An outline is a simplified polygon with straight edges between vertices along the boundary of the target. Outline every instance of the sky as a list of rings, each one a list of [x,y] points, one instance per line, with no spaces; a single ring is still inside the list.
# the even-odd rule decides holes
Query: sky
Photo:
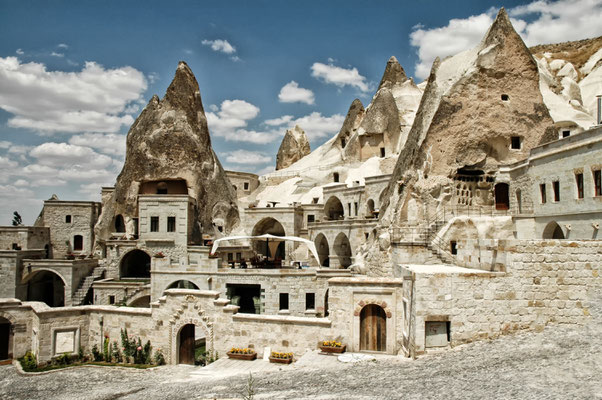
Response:
[[[445,57],[477,45],[502,5],[508,11],[514,25],[528,45],[576,40],[602,35],[602,0],[513,1],[499,2],[486,0],[358,1],[244,1],[54,1],[0,0],[0,225],[9,225],[14,211],[18,211],[26,224],[32,224],[40,211],[44,200],[55,194],[62,200],[100,200],[100,187],[112,186],[124,163],[126,132],[154,93],[162,98],[181,59],[187,62],[197,78],[208,121],[213,147],[225,169],[263,174],[274,170],[276,154],[285,131],[298,124],[307,133],[313,150],[337,133],[354,98],[368,106],[390,56],[395,56],[405,70],[418,84],[427,76],[435,57]]]

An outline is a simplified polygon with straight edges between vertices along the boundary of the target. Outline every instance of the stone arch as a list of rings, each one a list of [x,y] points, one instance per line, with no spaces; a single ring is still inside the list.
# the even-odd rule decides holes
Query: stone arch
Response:
[[[177,364],[179,354],[179,335],[182,329],[185,325],[192,324],[196,327],[200,327],[205,336],[206,344],[206,352],[211,353],[215,352],[214,341],[214,333],[213,322],[208,318],[199,301],[192,295],[187,295],[181,307],[174,314],[171,320],[169,321],[171,330],[169,339],[170,345],[170,352],[169,356],[171,364]]]
[[[331,196],[327,201],[324,206],[324,215],[327,220],[338,220],[344,218],[344,208],[342,202],[335,196]]]
[[[37,269],[24,277],[22,282],[27,284],[26,293],[27,291],[26,297],[27,301],[37,301],[46,303],[49,307],[61,307],[65,306],[67,283],[63,276],[54,270],[42,268],[41,269]]]
[[[565,236],[563,231],[556,221],[551,221],[545,227],[542,235],[543,239],[565,239]]]
[[[253,228],[252,235],[257,236],[263,235],[267,233],[276,236],[287,236],[283,226],[277,219],[270,217],[266,217],[258,221]],[[283,260],[286,256],[284,241],[280,242],[275,248],[269,245],[269,241],[255,240],[254,247],[256,252],[270,258],[274,259],[279,258]]]
[[[151,259],[149,254],[142,250],[138,249],[133,249],[124,254],[120,262],[120,278],[150,278],[150,271]]]
[[[375,203],[373,199],[369,199],[366,204],[366,217],[371,218],[373,217],[375,209]]]
[[[319,233],[314,240],[315,245],[318,253],[320,266],[325,267],[329,267],[329,261],[330,251],[328,241],[325,235],[321,233]]]
[[[187,280],[176,280],[169,284],[163,292],[164,292],[169,289],[183,289],[196,290],[200,290],[200,288],[194,282]]]
[[[336,237],[333,246],[333,253],[337,256],[340,267],[347,268],[352,264],[352,256],[351,245],[349,240],[347,236],[341,231]]]
[[[126,232],[126,228],[123,216],[119,214],[115,216],[114,225],[115,232],[120,233],[124,233]]]

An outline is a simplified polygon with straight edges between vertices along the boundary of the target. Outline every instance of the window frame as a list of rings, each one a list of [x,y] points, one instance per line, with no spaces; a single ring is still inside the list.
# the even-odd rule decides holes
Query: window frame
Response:
[[[159,216],[150,216],[149,231],[152,232],[159,232],[159,227],[160,223]]]

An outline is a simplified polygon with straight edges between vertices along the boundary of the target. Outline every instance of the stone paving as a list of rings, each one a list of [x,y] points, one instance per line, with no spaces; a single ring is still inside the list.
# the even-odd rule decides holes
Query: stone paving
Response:
[[[427,355],[413,361],[405,358],[388,356],[379,357],[375,360],[349,364],[339,362],[336,357],[320,355],[315,351],[308,353],[292,365],[274,365],[262,360],[250,362],[222,359],[206,368],[183,366],[170,366],[146,370],[98,367],[75,368],[36,376],[23,376],[18,374],[14,366],[0,366],[0,399],[96,399],[101,400],[124,399],[240,399],[246,388],[249,372],[253,374],[256,399],[423,399],[481,399],[485,398],[506,399],[602,399],[602,301],[598,301],[596,308],[592,308],[593,319],[585,326],[563,325],[549,325],[542,333],[525,333],[506,336],[493,341],[483,341],[462,346],[443,352]]]

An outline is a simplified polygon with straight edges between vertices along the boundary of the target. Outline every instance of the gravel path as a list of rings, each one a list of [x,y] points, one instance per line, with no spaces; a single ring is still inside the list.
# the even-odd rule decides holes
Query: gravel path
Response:
[[[254,373],[256,399],[415,399],[481,399],[485,398],[508,399],[522,398],[535,399],[602,399],[602,302],[598,301],[593,311],[594,318],[585,326],[550,325],[541,333],[526,333],[503,337],[497,340],[474,343],[458,347],[450,351],[422,357],[417,360],[397,359],[371,361],[353,364],[340,364],[329,369],[303,367],[288,371]],[[20,376],[14,366],[2,366],[0,370],[0,399],[104,399],[209,399],[241,398],[247,383],[247,376],[226,377],[219,379],[191,374],[196,369],[183,366],[143,370],[119,368],[78,368],[36,376]]]

